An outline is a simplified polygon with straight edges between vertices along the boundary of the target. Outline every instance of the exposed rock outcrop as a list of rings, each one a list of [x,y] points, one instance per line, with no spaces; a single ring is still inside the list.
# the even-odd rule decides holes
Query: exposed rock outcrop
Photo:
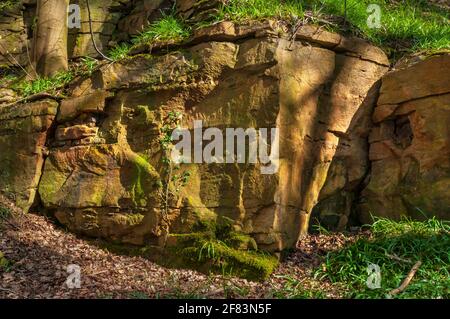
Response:
[[[56,134],[49,140],[50,149],[38,191],[44,207],[54,212],[59,221],[75,231],[135,244],[151,243],[160,245],[168,229],[171,234],[190,232],[196,222],[222,216],[232,218],[237,229],[253,236],[260,248],[277,251],[293,246],[300,236],[306,232],[310,213],[316,203],[341,137],[348,129],[355,114],[366,99],[367,92],[387,70],[388,61],[382,51],[361,40],[351,39],[316,29],[305,28],[298,36],[302,41],[289,40],[279,36],[275,29],[275,23],[268,23],[236,26],[225,22],[198,33],[180,51],[157,56],[143,54],[116,64],[105,66],[88,79],[73,86],[73,97],[62,102],[58,113]],[[278,128],[280,133],[279,156],[279,170],[273,175],[262,174],[260,164],[183,164],[180,169],[191,174],[188,182],[170,201],[169,215],[164,217],[164,202],[159,185],[165,178],[159,141],[161,128],[169,112],[178,111],[183,115],[182,126],[192,130],[194,120],[203,120],[203,130],[214,126],[225,132],[225,128]]]
[[[352,221],[370,222],[370,215],[398,218],[405,215],[420,219],[422,214],[444,218],[449,216],[449,117],[450,78],[446,70],[450,69],[450,55],[435,56],[387,74],[389,62],[382,50],[361,39],[346,37],[309,25],[301,26],[294,35],[281,23],[274,21],[245,23],[222,22],[194,31],[190,38],[182,42],[145,44],[132,48],[133,56],[118,62],[101,66],[88,77],[78,78],[69,85],[70,96],[61,101],[45,100],[21,105],[0,107],[0,189],[26,211],[34,204],[51,213],[72,231],[117,242],[162,247],[177,245],[180,235],[195,233],[199,224],[208,225],[223,216],[234,223],[227,233],[246,233],[244,246],[278,252],[291,247],[306,233],[311,215],[330,228],[343,229]],[[169,169],[165,152],[162,147],[170,120],[174,116],[181,121],[180,125],[193,134],[195,121],[202,121],[202,131],[216,127],[215,135],[226,136],[226,128],[278,129],[279,144],[269,139],[266,146],[280,155],[270,163],[277,169],[266,175],[267,163],[202,163],[203,158]],[[130,6],[121,1],[110,0],[105,2],[92,1],[94,33],[103,50],[117,28],[117,38],[136,34],[159,14],[157,10],[171,1],[132,1],[135,9],[129,12]],[[216,11],[223,1],[186,1],[177,2],[177,13],[192,23]],[[72,32],[71,56],[95,55],[84,11],[81,31]],[[14,93],[2,88],[0,101],[9,103]],[[26,24],[19,15],[14,19],[23,29]],[[249,154],[247,141],[238,141],[238,147],[245,145]]]
[[[450,104],[450,55],[445,55],[433,56],[406,69],[391,72],[383,78],[379,99],[372,118],[375,125],[369,137],[370,146],[369,157],[371,164],[370,182],[362,192],[360,218],[362,222],[370,222],[370,215],[394,218],[405,216],[421,219],[434,216],[448,220],[450,212]]]
[[[4,193],[13,199],[18,207],[26,211],[31,207],[36,197],[36,193],[39,182],[42,175],[42,170],[44,162],[44,157],[47,151],[45,146],[51,130],[52,125],[56,116],[58,103],[50,100],[46,100],[24,105],[19,105],[7,107],[0,107],[0,191]]]
[[[450,78],[446,70],[450,69],[450,56],[445,54],[428,57],[418,57],[405,64],[401,63],[380,81],[367,96],[366,101],[355,115],[348,130],[341,140],[338,150],[333,160],[325,185],[321,191],[320,200],[312,215],[319,220],[321,224],[329,228],[341,230],[348,226],[349,221],[356,224],[372,222],[372,216],[385,217],[396,219],[406,216],[417,219],[436,217],[443,219],[449,219],[449,155],[450,135],[449,126]]]

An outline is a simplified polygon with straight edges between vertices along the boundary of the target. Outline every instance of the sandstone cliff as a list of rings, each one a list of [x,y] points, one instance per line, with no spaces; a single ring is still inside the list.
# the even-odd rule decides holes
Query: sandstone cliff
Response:
[[[0,191],[14,200],[23,210],[44,211],[56,217],[59,222],[74,232],[128,244],[162,247],[179,245],[181,236],[197,232],[199,225],[214,223],[224,217],[231,222],[232,232],[245,236],[245,246],[276,252],[291,248],[308,231],[310,217],[331,228],[342,230],[352,224],[372,222],[371,216],[420,218],[433,216],[449,219],[450,115],[450,54],[437,54],[412,65],[390,70],[390,61],[381,49],[361,39],[332,33],[315,26],[305,25],[291,33],[280,22],[267,20],[262,22],[240,23],[224,22],[196,30],[189,39],[181,43],[165,43],[134,48],[132,56],[117,62],[103,65],[88,76],[81,76],[70,82],[65,98],[35,97],[36,101],[11,104],[4,89],[4,103],[0,108]],[[175,176],[190,176],[180,185],[173,178],[167,188],[163,187],[168,174],[161,142],[162,132],[174,112],[181,118],[181,126],[193,131],[193,121],[202,120],[204,128],[279,128],[279,168],[275,174],[261,174],[261,164],[180,164]],[[141,2],[143,10],[134,9],[125,15],[113,12],[129,7],[109,1],[95,23],[95,36],[112,41],[112,31],[117,29],[122,36],[136,33],[165,2]],[[77,39],[71,56],[95,55],[83,22],[81,33],[71,34]],[[177,9],[187,19],[192,19],[215,6],[193,7],[186,4]],[[24,16],[13,10],[4,18],[25,29]],[[0,29],[12,41],[18,41],[20,31]],[[12,56],[24,60],[25,49]],[[4,58],[11,55],[1,54],[0,63],[10,63]]]

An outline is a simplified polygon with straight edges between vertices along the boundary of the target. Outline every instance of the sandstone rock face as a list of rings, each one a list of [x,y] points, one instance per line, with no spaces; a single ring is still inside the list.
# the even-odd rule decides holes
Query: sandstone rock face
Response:
[[[260,249],[279,251],[293,246],[307,230],[311,214],[326,226],[343,230],[353,219],[365,223],[371,221],[370,215],[398,218],[405,215],[420,219],[422,215],[448,218],[449,155],[449,117],[450,77],[443,71],[450,68],[450,55],[438,55],[386,74],[389,62],[381,50],[360,39],[348,38],[310,26],[301,27],[295,36],[284,32],[282,26],[273,21],[237,25],[228,21],[198,30],[185,43],[163,48],[156,47],[121,62],[103,66],[89,77],[74,82],[70,88],[71,95],[59,103],[47,100],[21,105],[0,107],[0,191],[13,198],[20,207],[27,211],[33,203],[54,214],[59,221],[75,232],[125,243],[164,246],[176,242],[177,234],[193,233],[197,224],[215,220],[220,215],[234,220],[234,229],[252,236]],[[194,137],[194,121],[202,121],[202,132],[215,127],[215,133],[225,137],[227,128],[278,129],[279,144],[269,139],[267,149],[278,150],[278,159],[271,162],[277,169],[266,175],[267,164],[249,162],[205,163],[200,159],[167,168],[168,155],[162,148],[169,121],[174,115],[181,120],[180,125]],[[11,93],[4,88],[1,92],[3,103],[8,103]],[[237,140],[237,148],[244,145],[248,157],[250,144]],[[177,8],[189,17],[189,6]],[[215,7],[195,7],[206,11]],[[190,143],[191,154],[196,147]],[[203,141],[203,148],[211,145]]]
[[[0,191],[12,198],[19,207],[26,211],[30,208],[34,201],[36,192],[41,175],[46,151],[45,147],[47,138],[52,124],[57,112],[57,103],[49,100],[11,107],[0,107]]]
[[[321,191],[319,202],[314,209],[313,218],[317,218],[321,224],[333,229],[342,230],[350,223],[372,223],[372,216],[377,216],[398,219],[402,216],[420,219],[434,217],[449,219],[449,143],[450,135],[449,126],[450,78],[447,71],[450,67],[450,56],[445,54],[421,59],[388,74],[370,91],[360,109],[355,115],[347,132],[343,135],[327,176],[327,180]]]
[[[450,115],[450,73],[450,55],[446,54],[429,58],[409,68],[389,73],[383,78],[379,99],[373,115],[374,126],[369,137],[370,146],[369,157],[371,164],[370,182],[362,192],[360,217],[363,222],[370,220],[370,215],[397,218],[404,216],[421,219],[434,216],[447,220],[450,215],[450,131],[449,127]]]
[[[323,226],[329,229],[343,231],[349,224],[354,223],[358,224],[358,209],[357,205],[360,198],[360,192],[370,172],[370,163],[368,155],[369,149],[369,134],[373,126],[372,119],[373,110],[377,100],[381,82],[377,81],[368,92],[365,99],[357,111],[354,115],[347,131],[339,134],[340,138],[336,153],[331,163],[325,183],[320,192],[318,204],[314,207],[312,215],[313,222],[318,222]]]
[[[54,212],[59,221],[74,231],[133,244],[149,243],[162,245],[168,234],[189,233],[197,222],[225,215],[235,221],[235,229],[252,235],[261,249],[277,251],[293,246],[301,235],[306,232],[310,214],[317,201],[338,145],[351,125],[353,117],[364,104],[371,104],[375,100],[366,98],[368,91],[387,70],[388,60],[380,50],[361,40],[349,40],[327,32],[315,33],[308,29],[301,36],[301,41],[293,41],[277,36],[273,22],[255,26],[218,25],[195,37],[179,51],[160,55],[141,55],[103,68],[72,88],[72,96],[61,103],[56,122],[56,132],[48,141],[50,150],[39,186],[40,199],[47,210]],[[171,183],[169,198],[164,196],[165,189],[160,186],[167,178],[160,144],[161,131],[172,111],[182,114],[181,126],[193,132],[194,121],[202,120],[203,129],[216,128],[225,135],[226,128],[279,128],[279,154],[278,169],[272,174],[262,174],[262,164],[241,163],[183,164],[173,173],[178,176],[190,175],[185,184]],[[304,42],[310,33],[312,45]],[[354,180],[359,178],[359,172],[354,172]]]

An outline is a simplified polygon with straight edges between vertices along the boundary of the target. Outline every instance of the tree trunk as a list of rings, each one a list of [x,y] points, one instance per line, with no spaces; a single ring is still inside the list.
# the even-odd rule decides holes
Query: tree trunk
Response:
[[[34,37],[33,62],[38,75],[48,77],[53,75],[58,72],[68,70],[68,58],[67,39],[68,35],[67,20],[67,11],[70,0],[37,0],[37,24]]]

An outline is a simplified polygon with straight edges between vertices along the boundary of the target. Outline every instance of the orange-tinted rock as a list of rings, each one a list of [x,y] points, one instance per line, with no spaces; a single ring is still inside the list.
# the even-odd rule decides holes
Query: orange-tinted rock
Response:
[[[55,136],[56,140],[62,141],[71,140],[80,140],[89,137],[96,136],[96,135],[98,131],[98,127],[90,127],[83,125],[75,125],[66,128],[62,127],[57,128]]]
[[[329,32],[320,27],[309,25],[305,25],[300,27],[297,31],[296,35],[296,39],[300,40],[304,40],[319,44],[327,48],[333,49],[338,46],[341,42],[343,37],[336,33]]]
[[[225,215],[235,221],[235,227],[253,236],[261,248],[277,251],[293,246],[307,228],[309,216],[318,199],[339,145],[346,141],[347,133],[360,109],[370,108],[375,102],[373,92],[367,100],[367,92],[388,69],[378,63],[347,54],[342,48],[339,52],[276,36],[274,22],[268,22],[238,25],[223,23],[198,31],[194,39],[219,40],[190,46],[181,51],[151,57],[142,55],[103,67],[89,79],[82,82],[73,90],[74,97],[63,103],[61,113],[74,115],[61,117],[64,128],[58,129],[56,137],[67,139],[70,131],[85,124],[79,116],[75,120],[83,123],[74,125],[72,118],[83,111],[96,112],[97,105],[102,105],[102,119],[96,123],[98,130],[97,137],[105,142],[82,146],[88,140],[53,150],[46,164],[40,190],[44,206],[57,211],[57,218],[71,229],[91,235],[138,243],[146,236],[158,243],[165,222],[161,214],[164,205],[154,186],[163,175],[158,138],[167,110],[177,110],[183,114],[182,126],[192,129],[193,120],[202,120],[204,129],[211,127],[224,128],[278,127],[280,134],[280,154],[279,169],[272,175],[263,175],[259,165],[229,164],[192,164],[181,167],[190,172],[189,181],[179,192],[168,217],[172,221],[171,232],[189,232],[195,218],[189,217],[189,223],[183,223],[187,212],[197,211],[203,216]],[[305,28],[301,39],[333,47],[341,36]],[[126,229],[112,217],[116,214],[127,214],[138,211],[145,219]],[[85,95],[99,90],[115,91],[116,95],[105,100],[104,106]],[[355,165],[348,168],[346,182],[355,183],[364,176],[365,170]],[[342,148],[342,160],[356,164],[364,155]],[[369,134],[361,127],[354,127],[355,149],[363,144],[363,137]],[[377,51],[364,42],[360,53]],[[82,231],[94,219],[99,227]],[[238,43],[226,42],[226,38],[241,39]]]
[[[371,133],[370,156],[372,169],[369,183],[362,192],[360,217],[363,222],[370,222],[370,215],[397,218],[404,216],[421,219],[433,216],[447,220],[450,215],[450,133],[449,129],[450,117],[450,81],[449,72],[443,72],[450,67],[450,55],[434,56],[403,70],[390,73],[384,77],[379,102],[375,110],[388,107],[389,111],[385,116],[377,116],[377,123]],[[387,106],[386,103],[397,103]]]
[[[74,119],[78,116],[83,113],[99,113],[103,112],[105,105],[105,100],[109,93],[101,90],[96,90],[84,95],[63,100],[60,107],[57,118],[59,122],[63,122]]]
[[[7,107],[0,107],[0,191],[13,198],[18,207],[26,211],[30,208],[34,201],[37,187],[41,176],[46,150],[46,142],[57,111],[57,102],[48,100],[38,102]]]
[[[450,55],[446,54],[433,56],[420,63],[418,63],[407,69],[396,71],[390,73],[384,77],[379,100],[378,105],[403,103],[409,101],[430,96],[448,93],[450,86]]]

